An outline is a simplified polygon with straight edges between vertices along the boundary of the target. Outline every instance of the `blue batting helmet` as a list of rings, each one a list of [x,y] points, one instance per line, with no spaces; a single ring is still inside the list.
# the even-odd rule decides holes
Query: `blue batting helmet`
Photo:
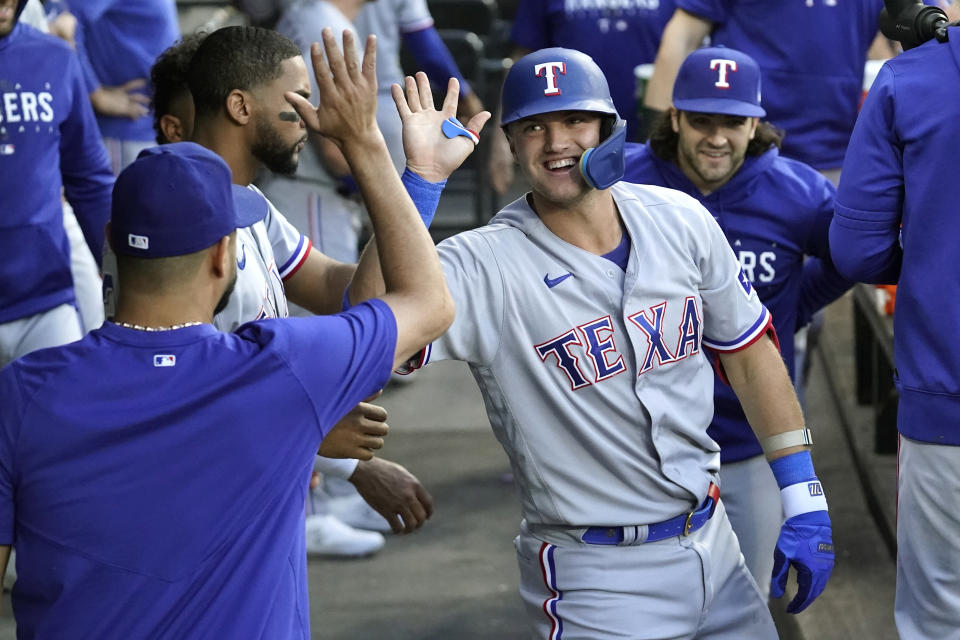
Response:
[[[560,111],[589,111],[611,116],[614,125],[603,130],[609,132],[598,147],[590,149],[581,156],[580,169],[587,183],[594,188],[605,189],[621,179],[624,173],[624,146],[626,135],[625,122],[619,115],[614,105],[605,76],[590,56],[575,50],[557,47],[538,50],[523,57],[513,64],[504,81],[501,96],[501,125],[505,126],[515,121],[538,114]]]

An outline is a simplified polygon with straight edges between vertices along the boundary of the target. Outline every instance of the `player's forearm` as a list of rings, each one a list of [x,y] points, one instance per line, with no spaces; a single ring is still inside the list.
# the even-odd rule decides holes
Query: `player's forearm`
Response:
[[[772,340],[765,337],[741,351],[720,355],[726,376],[737,395],[748,421],[760,441],[778,434],[803,428],[804,424],[803,415],[792,384],[782,360]],[[774,451],[767,457],[771,460],[803,449],[797,446]]]
[[[438,337],[452,321],[452,301],[447,289],[434,244],[413,202],[404,187],[394,168],[382,136],[378,132],[375,140],[367,139],[364,143],[345,146],[344,153],[364,199],[377,239],[376,250],[381,266],[386,297],[398,316],[397,306],[402,307],[407,314],[415,308],[422,309],[415,313],[418,339],[424,339],[420,346]],[[371,257],[358,269],[361,289],[373,282],[371,270],[373,266]],[[351,299],[355,291],[351,284]],[[402,341],[398,336],[398,348]]]
[[[349,284],[349,301],[351,305],[358,303],[371,298],[382,296],[386,291],[385,285],[382,273],[376,238],[370,239],[361,254],[357,267]]]
[[[658,52],[654,64],[654,71],[647,85],[644,96],[644,107],[662,111],[668,110],[672,103],[672,88],[679,68],[684,59],[699,46],[712,29],[711,22],[678,8],[665,27]]]
[[[362,252],[358,267],[350,286],[349,301],[351,305],[373,297],[378,297],[384,293],[385,287],[381,272],[375,236],[368,243]],[[428,228],[435,214],[446,180],[431,182],[426,180],[408,167],[401,176],[401,182],[413,201],[423,224]]]

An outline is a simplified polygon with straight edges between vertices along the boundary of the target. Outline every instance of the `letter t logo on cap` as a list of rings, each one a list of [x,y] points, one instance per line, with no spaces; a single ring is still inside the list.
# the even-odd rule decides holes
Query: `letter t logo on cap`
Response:
[[[545,77],[547,81],[547,87],[544,91],[545,96],[561,95],[562,91],[557,85],[557,70],[561,74],[565,74],[565,62],[547,62],[535,65],[534,69],[536,77]]]
[[[730,85],[727,79],[728,71],[737,72],[737,65],[736,61],[727,59],[712,59],[710,62],[710,70],[717,70],[719,67],[719,72],[718,81],[714,84],[718,88],[729,89]]]

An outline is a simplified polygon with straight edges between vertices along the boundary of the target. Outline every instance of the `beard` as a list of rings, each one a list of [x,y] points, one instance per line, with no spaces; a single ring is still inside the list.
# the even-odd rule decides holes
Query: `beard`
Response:
[[[225,309],[234,290],[237,278],[237,271],[235,269],[231,280],[224,293],[221,297],[216,306],[214,312],[214,316],[215,316]]]
[[[254,157],[261,162],[272,172],[284,175],[290,175],[296,173],[299,158],[296,148],[300,143],[306,140],[306,135],[289,146],[284,142],[278,132],[262,119],[258,119],[255,125],[256,139],[251,150]]]

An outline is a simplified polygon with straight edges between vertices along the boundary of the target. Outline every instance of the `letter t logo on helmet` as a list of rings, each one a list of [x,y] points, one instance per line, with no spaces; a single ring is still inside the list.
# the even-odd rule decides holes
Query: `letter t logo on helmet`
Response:
[[[534,67],[534,72],[537,77],[546,77],[547,87],[543,92],[545,96],[561,95],[562,91],[557,85],[557,78],[556,71],[564,75],[566,74],[566,66],[564,62],[554,62],[537,63]]]
[[[726,59],[712,59],[710,62],[710,70],[717,70],[719,67],[719,74],[718,81],[714,84],[718,88],[729,89],[731,85],[729,83],[727,79],[728,75],[728,71],[737,72],[737,61]]]

